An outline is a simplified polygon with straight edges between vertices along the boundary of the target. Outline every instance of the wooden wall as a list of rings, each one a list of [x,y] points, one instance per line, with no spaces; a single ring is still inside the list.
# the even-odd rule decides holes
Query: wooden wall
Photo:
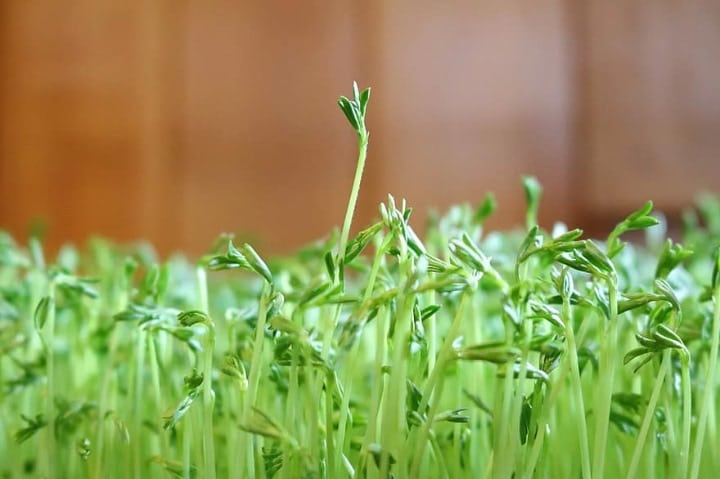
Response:
[[[327,2],[154,0],[146,2],[75,0],[71,2],[7,0],[0,5],[0,225],[22,238],[35,217],[47,220],[49,242],[80,241],[95,232],[124,241],[148,237],[165,252],[178,248],[200,253],[218,232],[233,231],[253,238],[263,251],[288,251],[327,232],[342,221],[355,163],[354,137],[334,103],[338,95],[349,93],[352,80],[374,87],[369,116],[371,146],[356,224],[369,222],[388,193],[409,199],[420,223],[427,209],[462,201],[477,202],[490,189],[498,195],[501,207],[493,226],[518,224],[524,203],[518,177],[526,172],[539,176],[545,187],[543,217],[592,227],[597,219],[616,218],[650,198],[673,213],[688,204],[699,189],[720,189],[720,94],[717,89],[720,71],[711,46],[720,40],[720,9],[710,0],[608,3],[598,0],[529,2],[496,0]]]

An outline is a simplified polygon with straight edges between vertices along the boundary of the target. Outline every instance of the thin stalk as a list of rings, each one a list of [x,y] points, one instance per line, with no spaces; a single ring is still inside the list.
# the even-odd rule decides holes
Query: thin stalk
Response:
[[[431,451],[434,453],[437,464],[437,468],[440,475],[438,476],[446,479],[450,479],[452,477],[458,477],[456,476],[451,476],[443,456],[443,452],[438,442],[435,434],[431,428],[429,436],[431,447]]]
[[[533,333],[533,322],[524,318],[524,338],[522,346],[521,360],[520,369],[518,375],[517,388],[513,399],[511,416],[512,420],[510,428],[506,429],[506,449],[508,457],[516,457],[513,470],[519,470],[523,463],[525,451],[519,444],[516,434],[510,432],[519,430],[519,424],[525,392],[525,384],[527,380],[527,367],[529,359],[530,340]],[[521,450],[517,451],[518,447]]]
[[[144,392],[143,383],[144,383],[146,339],[147,332],[143,329],[140,329],[137,336],[135,373],[134,396],[133,427],[133,436],[132,440],[133,446],[133,465],[134,477],[142,477],[142,463],[143,447],[142,420],[144,408]]]
[[[708,416],[710,409],[716,407],[712,402],[713,396],[713,391],[716,387],[718,351],[720,346],[720,281],[715,288],[713,296],[713,314],[712,335],[708,369],[705,381],[705,385],[702,404],[699,415],[691,470],[690,479],[697,479],[699,474],[705,435],[707,427]]]
[[[244,423],[248,422],[250,412],[255,403],[258,391],[259,382],[264,341],[264,335],[269,297],[271,286],[267,284],[264,284],[260,299],[258,313],[258,317],[252,355],[248,385],[248,389],[243,407],[242,419]],[[254,450],[253,439],[247,432],[242,435],[245,439],[243,443],[249,439],[250,444],[245,453],[248,459],[247,464],[249,477],[254,477]]]
[[[108,356],[106,360],[106,368],[103,375],[98,408],[98,424],[96,433],[95,452],[95,464],[93,477],[103,477],[103,466],[105,462],[103,459],[104,449],[105,427],[105,415],[107,408],[109,383],[114,374],[112,368],[115,358],[119,334],[116,327],[111,334],[110,344]]]
[[[354,178],[341,233],[338,249],[338,264],[344,268],[344,261],[345,251],[357,202],[367,155],[368,142],[369,136],[367,132],[363,131],[358,133],[358,158]]]
[[[606,452],[608,431],[616,365],[618,324],[617,286],[615,280],[611,278],[608,282],[608,292],[610,312],[610,316],[607,320],[603,348],[600,359],[601,368],[600,381],[600,389],[595,410],[596,415],[593,472],[592,477],[599,478],[604,477],[605,456]]]
[[[376,331],[375,344],[377,349],[375,353],[375,359],[373,367],[373,373],[374,383],[370,393],[370,407],[368,417],[368,425],[363,444],[363,453],[360,459],[360,465],[356,469],[356,478],[358,472],[364,471],[367,464],[368,450],[370,445],[377,440],[377,429],[382,427],[380,410],[382,397],[384,392],[384,385],[385,381],[382,369],[385,359],[385,355],[387,332],[387,323],[389,312],[387,306],[381,306],[378,312],[376,323]]]
[[[339,464],[335,451],[336,447],[334,435],[333,422],[333,401],[331,387],[329,377],[333,372],[329,371],[325,375],[325,384],[326,384],[324,397],[325,407],[325,432],[327,471],[334,473],[336,470],[336,464]],[[340,444],[338,450],[342,451],[342,444]]]
[[[627,479],[634,479],[637,474],[637,470],[642,456],[642,452],[646,442],[646,438],[653,418],[654,418],[656,408],[662,389],[663,384],[670,370],[670,361],[671,351],[667,350],[663,352],[663,358],[660,368],[659,375],[655,381],[651,394],[635,444],[635,446],[628,471],[627,475]]]
[[[160,385],[160,372],[158,362],[158,357],[156,345],[156,338],[151,334],[148,338],[148,342],[150,357],[150,369],[154,395],[155,397],[155,411],[159,411],[163,408],[162,397],[162,393]],[[162,457],[167,457],[168,445],[168,441],[167,434],[159,434],[160,448],[160,453]]]
[[[688,477],[688,467],[690,450],[691,428],[692,417],[691,413],[692,399],[692,393],[690,375],[690,360],[688,354],[683,354],[681,370],[682,380],[683,423],[682,430],[682,441],[680,455],[681,460],[680,465],[681,477]]]
[[[461,437],[463,428],[463,424],[457,423],[453,425],[452,454],[456,460],[451,463],[453,473],[453,477],[460,477],[462,474],[462,467],[461,463],[463,454],[462,448]],[[458,372],[454,380],[454,397],[453,399],[455,404],[462,404],[463,400],[463,396],[462,392],[463,386],[461,378],[463,377],[463,368],[464,364],[457,364]]]
[[[338,477],[343,465],[342,457],[345,447],[345,437],[349,412],[349,405],[352,393],[355,374],[353,367],[349,367],[348,377],[345,382],[344,393],[343,399],[341,405],[337,441],[338,447],[337,447],[335,463],[336,463],[335,477]],[[363,304],[369,300],[374,289],[375,281],[381,265],[384,252],[384,248],[380,248],[376,253],[370,273],[368,277],[367,283],[363,297]],[[361,342],[361,331],[358,333],[347,360],[347,365],[351,366],[356,364]],[[360,327],[364,328],[364,325]]]
[[[184,422],[183,441],[183,479],[192,479],[192,440],[193,418],[194,414],[190,413]]]
[[[419,472],[433,419],[434,411],[437,407],[442,392],[440,387],[443,383],[444,377],[442,373],[450,356],[452,345],[457,335],[464,316],[464,312],[470,297],[470,292],[464,291],[461,301],[449,330],[438,355],[437,361],[423,389],[423,395],[417,411],[425,411],[432,398],[432,403],[431,410],[416,439],[416,446],[411,467],[410,477],[418,477]]]
[[[571,373],[570,378],[577,409],[578,436],[580,447],[582,471],[582,475],[583,479],[591,479],[591,469],[587,427],[585,415],[585,411],[581,379],[577,355],[577,346],[575,339],[572,322],[572,313],[568,298],[564,297],[561,313],[564,325],[565,325],[565,334],[568,345],[567,347]]]
[[[286,422],[290,428],[290,433],[302,443],[304,438],[304,432],[301,425],[301,418],[297,418],[297,408],[302,402],[299,392],[299,351],[295,346],[292,350],[291,363],[289,373],[288,390],[285,414]]]
[[[331,387],[327,380],[328,376],[324,371],[319,370],[315,376],[315,385],[314,389],[317,398],[324,398],[325,410],[325,435],[324,439],[325,445],[325,454],[328,470],[335,471],[335,449],[333,433]],[[328,360],[332,344],[332,339],[342,311],[342,304],[338,304],[331,308],[323,308],[321,315],[321,322],[323,333],[323,344],[321,356],[324,360]]]
[[[203,408],[204,417],[202,426],[203,430],[203,442],[204,476],[208,479],[214,479],[216,474],[215,459],[213,421],[214,403],[214,392],[212,388],[212,376],[213,356],[215,344],[215,330],[213,322],[210,316],[208,298],[207,279],[206,270],[202,267],[196,267],[197,284],[199,296],[199,304],[200,310],[208,315],[208,322],[205,324],[207,336],[204,350],[203,363],[204,367],[202,388]]]
[[[504,479],[511,477],[514,458],[508,454],[506,446],[508,443],[508,438],[514,431],[511,426],[513,422],[511,418],[511,413],[514,379],[513,377],[512,364],[507,363],[503,365],[505,370],[505,375],[502,382],[502,388],[497,388],[498,394],[495,407],[495,416],[500,418],[499,422],[493,421],[497,428],[493,448],[498,453],[495,459],[494,464],[493,476]],[[512,343],[511,333],[507,333],[507,342]]]
[[[433,399],[428,410],[427,419],[423,424],[417,442],[409,477],[414,478],[419,477],[420,469],[423,461],[423,457],[426,445],[429,441],[432,434],[432,427],[439,403],[439,399],[442,394],[444,388],[446,376],[442,375],[438,380],[435,389]]]
[[[43,455],[46,459],[46,477],[50,478],[57,477],[57,472],[55,460],[56,453],[54,408],[55,388],[55,363],[54,354],[55,332],[55,321],[56,317],[55,304],[55,282],[51,280],[48,285],[48,309],[46,323],[47,359],[47,396],[45,401],[47,422],[46,433],[46,450]]]
[[[524,477],[534,477],[534,472],[544,443],[546,426],[551,422],[549,418],[559,396],[561,389],[560,385],[565,383],[566,377],[570,370],[570,360],[568,355],[562,365],[554,382],[547,384],[547,390],[546,394],[549,398],[543,403],[540,415],[538,417],[538,433],[537,438],[533,444],[528,460],[526,464]],[[589,319],[585,319],[580,328],[577,338],[576,344],[582,344],[587,334],[590,323]]]
[[[390,468],[390,455],[393,451],[398,465],[399,479],[403,479],[406,473],[402,468],[405,464],[402,458],[405,452],[403,445],[402,433],[406,432],[406,412],[405,407],[407,376],[407,344],[410,333],[412,308],[414,301],[414,294],[409,292],[401,299],[401,305],[398,311],[395,322],[395,329],[393,335],[393,351],[388,389],[387,400],[383,403],[382,430],[384,440],[383,451],[380,464],[381,477],[386,477]]]
[[[247,420],[251,408],[255,403],[258,389],[264,341],[264,335],[268,304],[268,296],[270,285],[265,285],[260,299],[255,337],[253,345],[253,351],[251,363],[247,394],[247,400],[244,406],[243,416],[243,420]]]

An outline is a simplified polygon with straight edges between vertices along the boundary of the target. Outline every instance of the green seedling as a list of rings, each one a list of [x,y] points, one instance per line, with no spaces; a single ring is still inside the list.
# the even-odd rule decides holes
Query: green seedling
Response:
[[[353,86],[352,96],[337,103],[358,138],[357,166],[341,229],[291,256],[268,259],[248,244],[236,244],[224,234],[197,263],[178,256],[160,263],[149,246],[127,247],[96,239],[84,250],[65,247],[55,259],[47,256],[37,238],[25,247],[3,232],[0,240],[0,477],[129,479],[138,477],[209,478],[499,478],[712,478],[720,468],[718,356],[720,345],[720,202],[704,195],[698,209],[685,215],[683,236],[677,244],[655,228],[646,243],[620,240],[626,232],[657,225],[650,201],[619,223],[604,242],[586,238],[581,230],[557,226],[547,231],[538,219],[541,185],[532,176],[521,179],[527,207],[521,229],[487,232],[485,223],[497,208],[494,195],[432,216],[423,235],[408,204],[392,197],[380,205],[376,221],[351,234],[369,140],[366,119],[370,90]]]

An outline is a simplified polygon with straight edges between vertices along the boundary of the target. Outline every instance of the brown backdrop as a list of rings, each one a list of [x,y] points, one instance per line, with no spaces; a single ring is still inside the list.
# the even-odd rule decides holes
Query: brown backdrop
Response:
[[[334,103],[338,95],[349,93],[352,80],[374,87],[369,116],[371,147],[356,225],[368,223],[388,193],[407,198],[421,221],[427,209],[461,201],[478,202],[487,190],[495,191],[502,206],[492,225],[504,227],[519,223],[523,206],[519,178],[524,173],[536,174],[545,186],[543,217],[591,227],[616,218],[650,198],[672,214],[689,204],[700,189],[720,189],[720,92],[720,69],[713,46],[720,43],[720,6],[712,0],[610,3],[601,1],[367,1],[306,2],[217,0],[212,2],[157,0],[142,2],[79,0],[70,2],[9,0],[0,4],[0,225],[22,238],[35,218],[47,220],[49,242],[80,241],[95,232],[123,241],[150,238],[164,251],[181,248],[198,254],[222,230],[251,235],[263,251],[286,251],[326,233],[342,220],[355,162],[354,137]]]

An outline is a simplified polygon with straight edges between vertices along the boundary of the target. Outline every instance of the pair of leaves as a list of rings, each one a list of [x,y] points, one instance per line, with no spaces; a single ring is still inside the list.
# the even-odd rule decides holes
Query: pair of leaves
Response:
[[[253,248],[249,244],[245,243],[239,248],[235,247],[232,240],[228,240],[226,253],[223,255],[217,255],[212,257],[207,260],[207,266],[210,270],[215,271],[230,269],[241,269],[255,272],[261,276],[268,284],[272,284],[273,279],[271,271],[265,262]]]
[[[342,95],[338,100],[338,104],[340,108],[345,115],[349,123],[361,138],[367,138],[368,135],[365,124],[365,118],[367,106],[370,97],[371,89],[369,88],[359,91],[357,83],[353,81],[353,100],[349,99]]]

